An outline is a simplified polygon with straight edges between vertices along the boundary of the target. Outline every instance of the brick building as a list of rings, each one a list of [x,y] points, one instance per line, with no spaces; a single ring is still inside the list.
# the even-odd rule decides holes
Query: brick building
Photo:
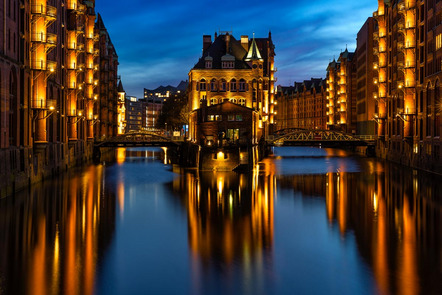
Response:
[[[0,0],[0,19],[3,25],[0,36],[1,47],[0,54],[0,164],[0,195],[3,195],[65,168],[92,156],[92,140],[97,136],[94,127],[100,118],[96,106],[101,100],[100,92],[96,90],[99,85],[99,68],[100,54],[105,58],[97,43],[99,37],[95,32],[95,1],[68,0],[64,1],[48,0],[14,1]]]
[[[276,96],[277,106],[276,108],[277,112],[276,129],[279,130],[289,128],[318,129],[326,130],[326,91],[325,82],[322,78],[316,79],[312,78],[311,80],[306,80],[302,82],[295,82],[294,86],[286,87],[278,87],[277,98]]]
[[[377,58],[375,62],[378,67],[377,88],[378,99],[376,116],[378,141],[377,152],[383,157],[410,165],[433,170],[442,170],[442,160],[440,155],[441,139],[441,102],[440,87],[442,75],[442,29],[439,24],[442,17],[442,7],[440,1],[433,0],[417,1],[413,0],[391,1],[378,0],[378,9],[373,15],[377,22],[377,29],[374,33],[375,39],[374,51]]]
[[[327,123],[328,129],[340,131],[348,133],[356,133],[356,97],[357,81],[356,62],[355,53],[349,52],[347,49],[340,54],[338,61],[333,60],[327,67],[327,104],[328,110],[326,114],[328,117]]]
[[[373,34],[376,28],[376,23],[374,18],[370,17],[364,24],[357,35],[356,61],[357,81],[356,106],[356,131],[357,135],[373,137],[375,135],[376,123],[374,120],[375,108],[375,103],[377,99],[377,93],[373,82],[377,75],[377,71],[378,65],[374,62],[373,45],[374,45]]]
[[[204,134],[199,131],[201,120],[205,118],[196,115],[199,109],[206,106],[221,104],[227,101],[253,110],[259,118],[257,124],[258,131],[254,133],[255,137],[249,138],[255,145],[261,136],[269,133],[274,126],[274,71],[274,47],[270,32],[268,38],[255,38],[251,40],[246,36],[241,36],[241,40],[237,40],[227,32],[219,35],[215,34],[215,39],[212,43],[210,34],[203,36],[203,55],[189,73],[189,108],[191,112],[189,126],[189,132],[190,140],[198,143],[207,141],[197,136],[213,136],[217,142],[218,134]]]

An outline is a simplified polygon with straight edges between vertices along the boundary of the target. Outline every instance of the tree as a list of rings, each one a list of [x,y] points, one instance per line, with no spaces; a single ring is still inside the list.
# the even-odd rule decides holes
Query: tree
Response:
[[[173,130],[181,129],[183,125],[188,125],[188,118],[189,114],[187,104],[187,96],[188,94],[186,90],[185,92],[175,94],[175,95],[168,98],[163,104],[162,110],[159,116],[158,120],[158,124],[160,128],[165,128],[167,123],[167,126]]]

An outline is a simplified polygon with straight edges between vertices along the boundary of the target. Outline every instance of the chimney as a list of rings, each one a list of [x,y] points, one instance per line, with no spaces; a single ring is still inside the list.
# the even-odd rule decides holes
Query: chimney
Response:
[[[212,44],[211,35],[203,35],[203,52],[205,52],[210,46]]]
[[[226,33],[225,37],[226,45],[226,54],[229,54],[229,49],[230,37],[229,33]]]
[[[248,49],[248,44],[249,40],[247,35],[242,35],[241,38],[241,44],[244,49],[248,52],[249,48]]]

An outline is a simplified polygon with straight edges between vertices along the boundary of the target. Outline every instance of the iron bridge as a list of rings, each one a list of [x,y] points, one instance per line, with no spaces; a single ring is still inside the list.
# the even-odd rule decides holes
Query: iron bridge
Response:
[[[169,137],[162,135],[158,133],[146,131],[140,131],[138,132],[132,132],[115,136],[110,138],[98,139],[95,140],[95,147],[148,147],[152,146],[159,147],[176,146],[183,141],[183,137]]]
[[[270,145],[282,146],[283,145],[299,145],[303,146],[310,145],[333,146],[366,146],[374,144],[374,138],[367,137],[361,138],[353,135],[338,131],[316,129],[312,130],[298,128],[279,130],[275,132],[273,138],[268,138],[266,142]]]

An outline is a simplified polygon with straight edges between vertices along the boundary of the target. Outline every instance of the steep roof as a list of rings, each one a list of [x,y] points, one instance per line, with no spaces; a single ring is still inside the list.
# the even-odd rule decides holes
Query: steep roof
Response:
[[[262,60],[261,54],[256,43],[254,35],[253,38],[252,43],[246,56],[245,61],[259,60],[262,61],[263,59]]]
[[[118,84],[117,91],[120,92],[125,92],[124,88],[123,87],[121,79]]]
[[[222,69],[222,60],[223,56],[228,55],[233,57],[235,61],[235,69],[250,69],[250,67],[244,60],[245,55],[246,57],[247,52],[242,46],[240,42],[231,35],[226,34],[222,34],[217,36],[213,43],[203,53],[203,55],[195,65],[192,69],[205,69],[205,58],[209,56],[212,58],[212,69]],[[226,42],[226,35],[230,38],[229,42]],[[227,48],[227,44],[229,44],[229,48]]]

